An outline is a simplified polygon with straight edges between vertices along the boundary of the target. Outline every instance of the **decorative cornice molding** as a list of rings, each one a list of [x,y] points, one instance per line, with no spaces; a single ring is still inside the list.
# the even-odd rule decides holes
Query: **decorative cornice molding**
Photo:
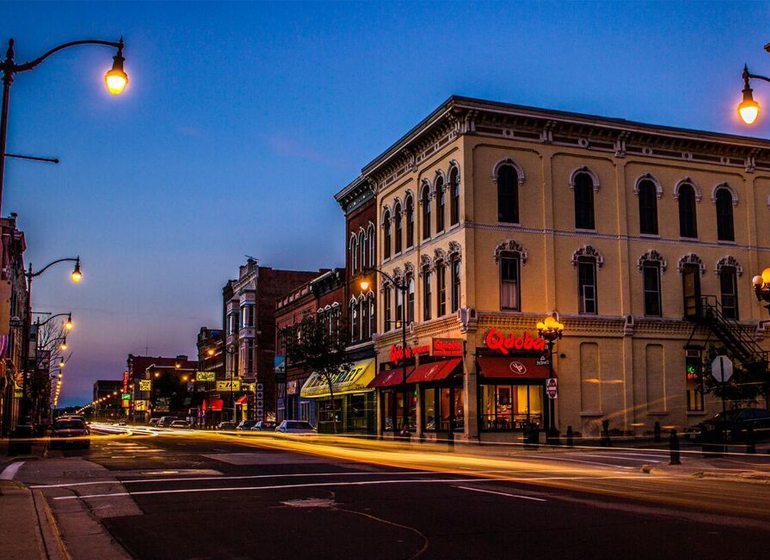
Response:
[[[604,263],[604,259],[600,252],[595,248],[591,245],[584,245],[584,246],[575,251],[573,254],[571,262],[573,267],[577,267],[578,261],[580,257],[586,257],[595,258],[598,269],[602,267]]]
[[[703,262],[697,254],[693,253],[689,253],[681,257],[678,262],[677,269],[680,274],[683,272],[685,265],[690,264],[694,264],[699,266],[702,277],[705,274],[706,268]]]
[[[743,269],[735,258],[731,256],[725,256],[718,261],[715,266],[715,274],[720,275],[723,269],[730,267],[735,269],[736,274],[740,277],[743,273]]]
[[[653,175],[649,173],[645,173],[637,178],[635,182],[633,191],[635,195],[639,196],[639,187],[641,182],[645,181],[649,181],[653,184],[656,191],[656,198],[660,200],[663,195],[663,188],[661,184]]]
[[[665,272],[667,268],[667,262],[663,256],[656,250],[653,249],[646,252],[639,257],[638,262],[638,270],[642,270],[645,263],[650,262],[656,262],[660,264],[660,268],[661,272]]]
[[[493,255],[495,264],[499,264],[500,259],[503,253],[515,253],[519,255],[521,265],[525,265],[528,255],[526,249],[518,241],[511,239],[507,239],[497,244]]]

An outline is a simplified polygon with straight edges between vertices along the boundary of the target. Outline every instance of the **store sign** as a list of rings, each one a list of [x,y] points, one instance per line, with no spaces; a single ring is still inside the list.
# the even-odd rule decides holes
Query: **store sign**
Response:
[[[131,395],[128,393],[122,393],[121,397],[123,401],[130,401],[131,399]]]
[[[275,383],[286,383],[286,356],[280,355],[275,355],[274,358],[274,365]]]
[[[546,380],[546,393],[549,399],[558,399],[558,380],[555,378],[550,378]]]
[[[211,382],[215,381],[215,372],[211,371],[197,371],[195,380],[199,382]]]
[[[234,380],[226,380],[216,381],[216,390],[225,392],[236,391],[240,391],[240,382],[239,378]]]
[[[432,352],[433,356],[452,357],[462,356],[464,348],[463,341],[462,339],[441,338],[435,338],[432,340],[433,350]]]
[[[145,400],[136,400],[134,403],[134,410],[137,411],[145,411],[149,409],[149,401]]]
[[[121,392],[126,393],[130,391],[128,391],[129,379],[129,372],[126,370],[124,370],[123,375],[123,391]]]
[[[139,383],[139,390],[141,391],[148,392],[152,390],[152,381],[150,380],[140,380]]]
[[[256,383],[242,383],[241,386],[241,390],[245,392],[255,392],[256,388]]]
[[[299,385],[297,380],[291,380],[293,381],[288,381],[286,385],[286,394],[289,395],[293,395],[298,393]]]
[[[402,360],[412,358],[418,355],[429,355],[431,349],[428,345],[413,347],[406,347],[406,352],[402,346],[392,345],[390,351],[390,361],[394,363],[398,363]]]
[[[512,351],[545,351],[545,340],[541,338],[531,336],[529,332],[525,332],[523,337],[512,333],[507,334],[499,331],[493,328],[487,334],[485,338],[485,343],[488,348],[507,356]]]

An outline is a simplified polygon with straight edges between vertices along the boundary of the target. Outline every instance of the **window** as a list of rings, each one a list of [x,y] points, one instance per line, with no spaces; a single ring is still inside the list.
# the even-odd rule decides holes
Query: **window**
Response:
[[[391,223],[390,214],[389,210],[385,210],[383,220],[384,236],[383,243],[384,247],[383,250],[385,259],[390,258],[391,254]]]
[[[415,318],[415,283],[414,278],[410,276],[408,280],[407,312],[407,323],[412,323]]]
[[[406,242],[405,244],[406,248],[411,248],[414,244],[414,204],[412,195],[408,194],[405,203],[406,221]]]
[[[519,211],[518,188],[519,180],[517,170],[511,165],[504,165],[499,168],[497,179],[498,207],[498,221],[508,223],[519,223]]]
[[[430,211],[430,194],[428,185],[424,185],[421,196],[422,216],[422,239],[429,239],[431,234]]]
[[[440,317],[446,314],[446,266],[442,263],[437,263],[436,269],[438,301],[437,310],[437,317]]]
[[[253,304],[248,303],[241,306],[241,315],[242,321],[241,328],[249,328],[254,327],[254,308]]]
[[[686,263],[681,266],[683,285],[683,300],[685,313],[685,317],[690,318],[699,317],[701,307],[700,270],[700,266],[696,263]]]
[[[660,264],[656,262],[645,262],[643,266],[644,304],[644,312],[646,316],[662,316],[661,292],[660,271]]]
[[[358,242],[360,254],[359,265],[362,271],[366,266],[366,244],[367,246],[365,234],[362,229],[358,236]]]
[[[445,199],[444,182],[443,177],[440,176],[436,178],[435,186],[436,200],[436,231],[441,233],[444,229],[445,223]]]
[[[739,318],[738,308],[736,271],[735,267],[721,267],[719,273],[722,313],[725,318],[729,319],[738,320]]]
[[[727,241],[735,241],[734,231],[733,206],[732,193],[726,188],[717,189],[716,198],[716,214],[717,220],[718,240]]]
[[[575,176],[574,183],[575,221],[575,229],[586,229],[591,230],[595,229],[594,208],[594,184],[591,176],[587,173],[579,173]]]
[[[368,266],[373,268],[376,264],[376,239],[374,225],[370,223],[367,232],[367,241],[369,246],[368,251],[369,262]]]
[[[254,339],[247,339],[247,346],[246,350],[247,354],[246,359],[247,362],[246,367],[246,373],[254,373]]]
[[[369,331],[370,337],[374,335],[377,331],[376,324],[376,301],[374,295],[370,294],[368,299],[369,303]]]
[[[360,340],[367,340],[370,338],[369,327],[369,303],[364,299],[359,300],[360,316]]]
[[[704,398],[703,375],[702,358],[700,352],[696,350],[686,350],[686,382],[687,404],[687,410],[700,412],[704,410]]]
[[[680,186],[678,194],[680,229],[680,237],[697,238],[696,200],[694,186],[685,183]]]
[[[500,301],[501,309],[506,310],[521,311],[520,302],[520,259],[518,254],[509,254],[500,256]]]
[[[639,208],[640,233],[658,235],[657,204],[657,192],[655,184],[650,180],[642,180],[639,184],[638,190]]]
[[[459,223],[460,190],[459,177],[459,171],[457,167],[452,167],[449,174],[450,205],[450,225],[454,225]]]
[[[390,287],[384,287],[383,292],[384,332],[388,332],[391,328],[392,321],[391,312],[391,291]]]
[[[432,294],[431,289],[432,275],[429,269],[424,270],[422,275],[423,285],[423,320],[426,321],[432,319]]]
[[[480,388],[480,429],[487,431],[503,431],[522,430],[532,425],[543,426],[543,402],[542,388],[537,385],[508,385],[482,384]]]
[[[456,256],[451,259],[451,272],[452,276],[451,291],[451,311],[456,312],[460,306],[461,288],[460,284],[461,280],[460,276],[461,272],[460,261],[459,257]]]
[[[584,314],[597,314],[597,297],[596,274],[596,262],[594,258],[590,257],[579,257],[577,262],[578,274],[578,289],[579,313]]]
[[[396,313],[394,318],[396,323],[396,326],[400,328],[401,327],[401,323],[404,317],[403,313],[404,311],[404,293],[402,289],[396,287]]]
[[[355,341],[358,340],[359,329],[359,325],[358,306],[354,299],[353,301],[350,302],[350,331],[351,341]]]
[[[349,247],[350,258],[350,262],[352,269],[352,271],[356,271],[358,267],[358,257],[357,240],[354,234],[351,237]]]
[[[401,207],[400,203],[396,203],[394,210],[395,234],[395,248],[394,252],[397,254],[402,251],[402,214]]]

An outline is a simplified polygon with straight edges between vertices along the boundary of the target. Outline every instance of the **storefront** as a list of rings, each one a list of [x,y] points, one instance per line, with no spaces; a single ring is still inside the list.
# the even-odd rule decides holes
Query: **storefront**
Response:
[[[356,361],[349,370],[335,376],[332,380],[332,392],[330,392],[328,380],[321,374],[313,373],[302,386],[299,397],[315,403],[315,422],[320,433],[356,433],[373,434],[376,430],[374,389],[368,388],[375,376],[375,359]]]
[[[300,393],[304,383],[306,383],[309,377],[302,379],[291,379],[286,382],[286,418],[294,420],[304,420],[316,425],[316,412],[315,401],[302,396]]]

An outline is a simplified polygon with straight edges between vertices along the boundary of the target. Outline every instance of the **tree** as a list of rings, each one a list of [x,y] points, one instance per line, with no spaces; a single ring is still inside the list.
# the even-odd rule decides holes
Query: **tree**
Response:
[[[729,381],[723,385],[711,376],[711,363],[719,354],[727,354],[724,348],[718,348],[712,343],[705,353],[703,372],[704,383],[706,392],[710,393],[738,405],[742,402],[747,403],[754,403],[758,397],[763,396],[767,399],[769,385],[768,374],[766,364],[752,364],[748,367],[734,361],[733,374]]]
[[[305,372],[318,374],[326,383],[329,390],[334,421],[333,426],[334,432],[337,432],[334,386],[335,381],[352,369],[352,363],[347,359],[346,350],[349,340],[346,334],[348,329],[342,327],[337,316],[318,317],[314,314],[307,314],[300,323],[294,325],[286,330],[286,351],[287,361],[302,368]]]

